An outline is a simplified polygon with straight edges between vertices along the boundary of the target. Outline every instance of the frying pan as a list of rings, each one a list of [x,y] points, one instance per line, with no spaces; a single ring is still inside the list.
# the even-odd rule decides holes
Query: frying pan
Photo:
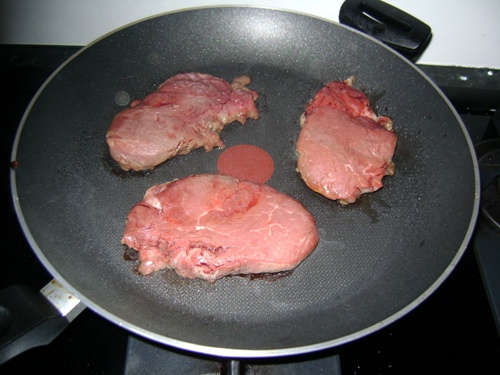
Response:
[[[478,209],[478,174],[473,149],[463,124],[442,93],[417,67],[374,39],[336,23],[286,11],[248,7],[197,8],[154,17],[113,32],[80,51],[53,74],[31,102],[18,131],[12,156],[19,166],[11,172],[13,197],[19,220],[31,246],[49,272],[94,311],[130,331],[157,342],[190,351],[230,357],[269,357],[310,352],[346,343],[380,329],[411,311],[437,289],[457,264],[471,236]],[[173,74],[189,71],[206,72],[229,80],[244,73],[252,78],[251,88],[259,92],[260,120],[228,126],[221,135],[227,147],[246,142],[264,148],[275,160],[275,172],[268,184],[302,202],[315,218],[321,239],[316,249],[291,275],[274,280],[228,277],[214,283],[180,278],[169,270],[146,277],[133,273],[133,263],[125,261],[120,241],[128,211],[152,185],[197,173],[216,173],[216,161],[222,150],[197,150],[169,161],[148,173],[120,173],[109,157],[104,134],[115,114],[126,107],[127,102],[144,96]],[[308,100],[329,80],[342,80],[354,74],[357,87],[367,94],[377,113],[392,117],[399,138],[395,156],[396,172],[378,192],[363,196],[357,203],[344,207],[309,190],[295,171],[295,143],[300,130],[299,118]]]

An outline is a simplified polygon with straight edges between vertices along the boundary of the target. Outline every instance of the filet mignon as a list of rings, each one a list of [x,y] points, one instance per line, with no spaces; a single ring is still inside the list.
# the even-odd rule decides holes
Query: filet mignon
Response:
[[[230,85],[227,81],[207,74],[195,73],[177,74],[163,83],[156,92],[147,95],[144,99],[134,101],[129,108],[122,111],[115,116],[109,128],[106,136],[111,157],[125,170],[148,170],[179,154],[186,154],[194,149],[203,147],[208,151],[215,147],[224,147],[219,134],[226,124],[236,121],[244,124],[247,118],[256,119],[260,116],[255,104],[258,94],[246,87],[250,82],[250,78],[246,76],[236,77]]]
[[[180,276],[213,281],[227,275],[241,274],[273,273],[295,269],[313,250],[319,240],[314,218],[299,202],[267,185],[233,178],[228,176],[207,174],[191,176],[154,186],[147,190],[143,200],[134,206],[128,215],[122,243],[138,252],[139,272],[146,275],[164,268],[172,268]]]
[[[352,87],[352,78],[344,82],[331,81],[316,94],[301,117],[302,128],[297,141],[297,151],[298,157],[297,168],[308,187],[330,199],[337,200],[342,204],[353,203],[362,194],[378,190],[383,186],[382,181],[384,176],[394,174],[395,168],[392,158],[396,147],[397,137],[392,128],[392,122],[387,116],[377,116],[372,109],[366,96]]]

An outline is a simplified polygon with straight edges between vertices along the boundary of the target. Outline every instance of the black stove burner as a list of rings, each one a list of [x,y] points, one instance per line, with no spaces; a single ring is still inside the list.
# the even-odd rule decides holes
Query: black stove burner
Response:
[[[481,206],[484,214],[496,228],[500,230],[500,176],[497,176],[482,192]]]
[[[495,227],[500,231],[500,137],[483,141],[475,145],[476,154],[478,161],[479,168],[481,176],[482,189],[481,196],[481,212],[491,223]]]
[[[484,140],[476,144],[475,147],[481,178],[482,189],[481,196],[481,212],[490,222],[496,229],[500,230],[500,138],[500,106],[493,113],[490,119],[484,134]]]
[[[239,360],[210,357],[168,348],[131,335],[128,340],[125,374],[191,374],[250,375],[281,374],[291,375],[316,374],[341,375],[340,358],[338,354],[332,354],[328,351],[307,355],[288,357],[277,359],[247,359]]]
[[[482,188],[481,205],[481,210],[483,214],[490,222],[494,227],[500,230],[500,138],[489,138],[475,145],[476,153],[477,158],[481,175]],[[498,135],[500,128],[500,108],[497,109],[491,118],[485,134]]]

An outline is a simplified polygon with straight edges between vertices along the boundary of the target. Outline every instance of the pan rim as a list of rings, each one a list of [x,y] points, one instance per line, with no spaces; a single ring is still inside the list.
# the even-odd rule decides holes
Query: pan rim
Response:
[[[76,295],[86,306],[111,322],[143,337],[159,343],[188,351],[220,357],[237,358],[260,358],[304,354],[331,348],[353,341],[386,327],[411,311],[429,297],[446,279],[458,263],[467,248],[473,234],[479,210],[480,192],[479,169],[472,142],[460,117],[448,99],[437,85],[415,65],[406,60],[387,46],[375,39],[345,25],[320,17],[306,13],[261,6],[236,6],[202,6],[166,12],[141,19],[114,30],[100,37],[78,51],[55,70],[39,89],[29,104],[23,115],[16,133],[10,160],[16,160],[17,151],[24,126],[32,108],[46,87],[63,68],[84,51],[101,40],[121,30],[153,18],[163,17],[170,14],[208,9],[227,9],[241,8],[271,10],[295,14],[316,19],[346,28],[382,46],[403,60],[426,80],[442,98],[451,110],[461,128],[467,142],[472,160],[474,175],[474,200],[471,218],[467,231],[460,247],[450,263],[436,281],[423,293],[407,306],[382,321],[349,335],[336,339],[314,344],[290,348],[272,349],[235,349],[201,345],[170,338],[150,331],[128,322],[109,312],[78,292],[52,265],[38,245],[29,228],[25,219],[19,198],[17,186],[15,169],[10,170],[11,190],[15,211],[24,234],[36,255],[48,272],[70,291]]]

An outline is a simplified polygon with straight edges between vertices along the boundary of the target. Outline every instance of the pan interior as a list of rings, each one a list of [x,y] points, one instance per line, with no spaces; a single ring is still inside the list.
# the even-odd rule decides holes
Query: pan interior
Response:
[[[98,40],[67,62],[46,84],[32,104],[21,126],[14,152],[20,166],[14,173],[15,196],[21,221],[33,247],[47,268],[80,296],[92,309],[136,332],[167,344],[216,354],[228,349],[239,355],[300,352],[339,344],[377,329],[414,307],[421,298],[436,288],[464,250],[477,210],[477,176],[469,142],[460,121],[441,94],[415,67],[381,45],[343,26],[298,14],[260,8],[230,7],[198,9],[160,16],[127,27]],[[291,275],[273,281],[240,277],[225,278],[213,283],[182,279],[169,270],[142,278],[132,272],[133,264],[124,260],[120,241],[128,211],[152,185],[197,173],[216,173],[216,161],[222,150],[197,150],[166,162],[151,172],[140,174],[117,173],[108,153],[104,135],[114,115],[132,100],[143,97],[172,75],[189,71],[205,72],[230,80],[244,73],[252,78],[251,88],[260,93],[261,119],[228,126],[221,135],[227,147],[245,142],[264,148],[275,160],[275,173],[268,184],[300,201],[315,217],[320,235],[318,247]],[[377,113],[392,117],[399,138],[395,156],[396,175],[384,179],[384,189],[362,197],[356,204],[343,207],[307,189],[295,170],[295,143],[300,130],[299,118],[307,101],[329,80],[342,80],[354,74],[357,88],[368,94]]]

